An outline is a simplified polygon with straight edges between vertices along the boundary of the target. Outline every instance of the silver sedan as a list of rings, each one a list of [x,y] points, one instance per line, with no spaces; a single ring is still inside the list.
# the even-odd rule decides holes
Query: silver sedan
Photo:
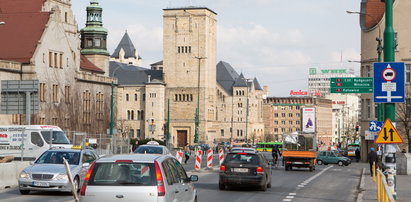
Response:
[[[63,161],[63,157],[68,161],[72,177],[73,177],[75,187],[78,192],[79,186],[83,181],[86,174],[91,163],[98,158],[98,157],[94,151],[89,149],[82,150],[68,149],[51,149],[46,151],[33,163],[21,172],[18,180],[19,186],[19,190],[21,194],[28,194],[32,191],[52,191],[71,192],[72,188],[69,182],[66,170]]]

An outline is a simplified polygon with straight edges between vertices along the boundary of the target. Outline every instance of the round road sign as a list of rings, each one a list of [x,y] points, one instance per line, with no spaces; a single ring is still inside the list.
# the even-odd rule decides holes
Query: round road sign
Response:
[[[394,80],[396,76],[396,72],[391,68],[387,68],[383,70],[382,74],[382,78],[386,81],[392,81]]]

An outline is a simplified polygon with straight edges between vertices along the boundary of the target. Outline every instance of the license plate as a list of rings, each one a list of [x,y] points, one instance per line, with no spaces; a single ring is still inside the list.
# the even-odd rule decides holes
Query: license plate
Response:
[[[233,168],[233,170],[234,172],[245,173],[249,172],[248,169],[249,168]]]
[[[39,182],[35,181],[31,184],[34,186],[43,187],[49,187],[50,186],[48,182]]]
[[[303,164],[303,162],[293,162],[293,164]]]

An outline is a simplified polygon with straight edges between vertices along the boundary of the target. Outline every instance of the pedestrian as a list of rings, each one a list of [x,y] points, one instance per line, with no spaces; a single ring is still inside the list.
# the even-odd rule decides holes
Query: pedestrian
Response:
[[[378,158],[377,153],[376,153],[374,148],[373,147],[370,150],[369,154],[368,152],[368,159],[370,167],[370,172],[372,177],[373,175],[373,165],[374,163],[376,167],[377,166],[378,160]]]
[[[279,150],[276,144],[272,149],[272,154],[274,166],[278,167],[277,166],[277,163],[279,155],[281,155]]]
[[[359,162],[360,158],[360,151],[358,147],[355,152],[356,162]]]
[[[187,149],[184,151],[185,160],[185,164],[187,164],[187,160],[188,161],[190,157],[188,152]]]

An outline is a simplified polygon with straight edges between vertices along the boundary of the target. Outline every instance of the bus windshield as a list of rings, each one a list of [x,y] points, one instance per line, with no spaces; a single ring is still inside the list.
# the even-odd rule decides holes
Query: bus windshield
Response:
[[[47,144],[70,144],[70,142],[66,136],[65,136],[64,132],[60,131],[41,131],[41,134],[44,139],[47,143]],[[52,137],[50,137],[50,133],[52,132]],[[51,143],[50,142],[51,139]]]

